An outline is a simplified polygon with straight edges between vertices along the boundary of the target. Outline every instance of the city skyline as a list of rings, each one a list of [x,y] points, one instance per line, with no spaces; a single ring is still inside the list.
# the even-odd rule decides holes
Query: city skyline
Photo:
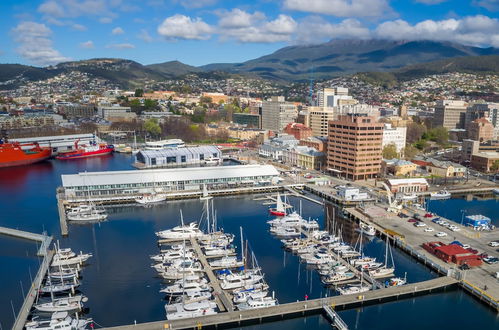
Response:
[[[9,1],[0,3],[4,18],[0,24],[2,31],[0,54],[0,63],[17,63],[43,66],[66,61],[102,57],[126,58],[147,64],[178,60],[192,66],[218,62],[240,62],[265,55],[288,45],[321,43],[333,39],[371,39],[452,41],[468,45],[487,47],[499,47],[499,24],[498,15],[499,3],[494,0],[455,1],[433,0],[390,1],[386,0],[332,0],[232,1],[202,0],[196,1],[174,0],[169,1],[153,0],[140,1],[108,0],[77,0]]]

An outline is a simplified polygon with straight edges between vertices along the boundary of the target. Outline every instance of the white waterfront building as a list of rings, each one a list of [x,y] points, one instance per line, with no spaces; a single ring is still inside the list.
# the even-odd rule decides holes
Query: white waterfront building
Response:
[[[98,144],[102,142],[100,138],[94,134],[88,133],[90,134],[75,134],[69,135],[49,136],[37,137],[21,138],[17,138],[9,139],[9,141],[14,142],[18,142],[22,144],[37,143],[42,147],[52,147],[52,154],[56,155],[60,152],[62,152],[74,150],[74,143],[78,140],[79,145],[83,145]]]
[[[405,147],[406,143],[406,137],[407,127],[394,127],[390,124],[386,124],[383,131],[383,135],[382,146],[383,148],[388,145],[393,144],[396,146],[397,153],[401,153]]]
[[[196,146],[194,147],[190,147],[172,148],[156,150],[141,150],[136,154],[134,166],[140,169],[170,167],[207,166],[221,165],[222,161],[222,154],[219,148],[215,146]]]
[[[139,171],[135,170],[121,171],[91,172],[81,172],[77,174],[61,175],[62,184],[66,198],[83,197],[88,196],[104,198],[111,195],[116,196],[122,195],[139,194],[153,191],[160,192],[178,192],[201,191],[205,185],[209,190],[254,186],[263,186],[277,183],[281,180],[277,169],[271,165],[233,165],[235,166],[203,167],[147,170]]]

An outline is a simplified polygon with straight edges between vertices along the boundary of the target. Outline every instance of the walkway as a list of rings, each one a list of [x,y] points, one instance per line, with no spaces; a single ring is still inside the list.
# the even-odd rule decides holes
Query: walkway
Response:
[[[30,240],[37,241],[41,243],[40,247],[37,253],[37,256],[45,256],[50,244],[52,240],[52,236],[48,236],[46,233],[40,234],[33,233],[5,227],[0,227],[0,233],[9,236]]]

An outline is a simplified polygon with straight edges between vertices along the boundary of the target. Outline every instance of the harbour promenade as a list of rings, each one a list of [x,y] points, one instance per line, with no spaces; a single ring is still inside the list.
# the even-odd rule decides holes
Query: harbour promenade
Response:
[[[40,242],[40,246],[37,253],[37,256],[46,256],[48,248],[52,240],[52,236],[48,236],[45,232],[42,234],[33,233],[5,227],[0,227],[0,234],[14,237],[19,238]]]
[[[375,304],[407,297],[427,294],[433,292],[455,285],[458,281],[451,277],[440,277],[431,280],[365,292],[360,295],[350,295],[336,296],[284,304],[270,307],[250,310],[236,311],[201,317],[168,321],[162,321],[123,326],[107,328],[104,329],[129,329],[144,330],[167,329],[187,329],[207,327],[216,327],[221,326],[225,327],[251,323],[259,323],[274,320],[281,320],[289,317],[320,313],[324,310],[324,306],[330,306],[334,309],[345,309],[364,305]]]

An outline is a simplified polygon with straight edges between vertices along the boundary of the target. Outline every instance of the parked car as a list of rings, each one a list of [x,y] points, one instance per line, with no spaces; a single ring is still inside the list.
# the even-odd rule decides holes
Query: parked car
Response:
[[[417,222],[413,224],[415,225],[413,226],[420,227],[424,227],[427,225],[423,222]]]
[[[472,247],[468,244],[463,244],[462,247],[466,249],[470,249],[468,248]]]
[[[489,264],[494,264],[498,262],[499,262],[499,258],[495,257],[486,257],[488,258],[484,258],[483,261]]]
[[[438,232],[434,235],[437,237],[443,237],[447,236],[447,233],[443,232]]]
[[[468,264],[462,264],[462,265],[458,267],[462,270],[466,270],[470,269],[470,268]]]
[[[410,223],[416,223],[419,221],[413,218],[411,218],[407,221]]]
[[[449,226],[449,229],[453,231],[460,231],[460,228],[456,226],[452,225],[453,226]]]
[[[499,241],[490,241],[488,245],[492,247],[499,247]]]
[[[423,216],[426,218],[430,218],[433,217],[433,214],[431,213],[427,213]]]
[[[430,227],[427,227],[423,230],[426,232],[433,232],[434,230],[434,229]]]
[[[467,248],[466,250],[474,254],[478,254],[478,250],[474,249],[470,247],[471,248]]]
[[[482,259],[489,257],[489,255],[488,254],[484,252],[485,253],[482,253],[478,256]]]

